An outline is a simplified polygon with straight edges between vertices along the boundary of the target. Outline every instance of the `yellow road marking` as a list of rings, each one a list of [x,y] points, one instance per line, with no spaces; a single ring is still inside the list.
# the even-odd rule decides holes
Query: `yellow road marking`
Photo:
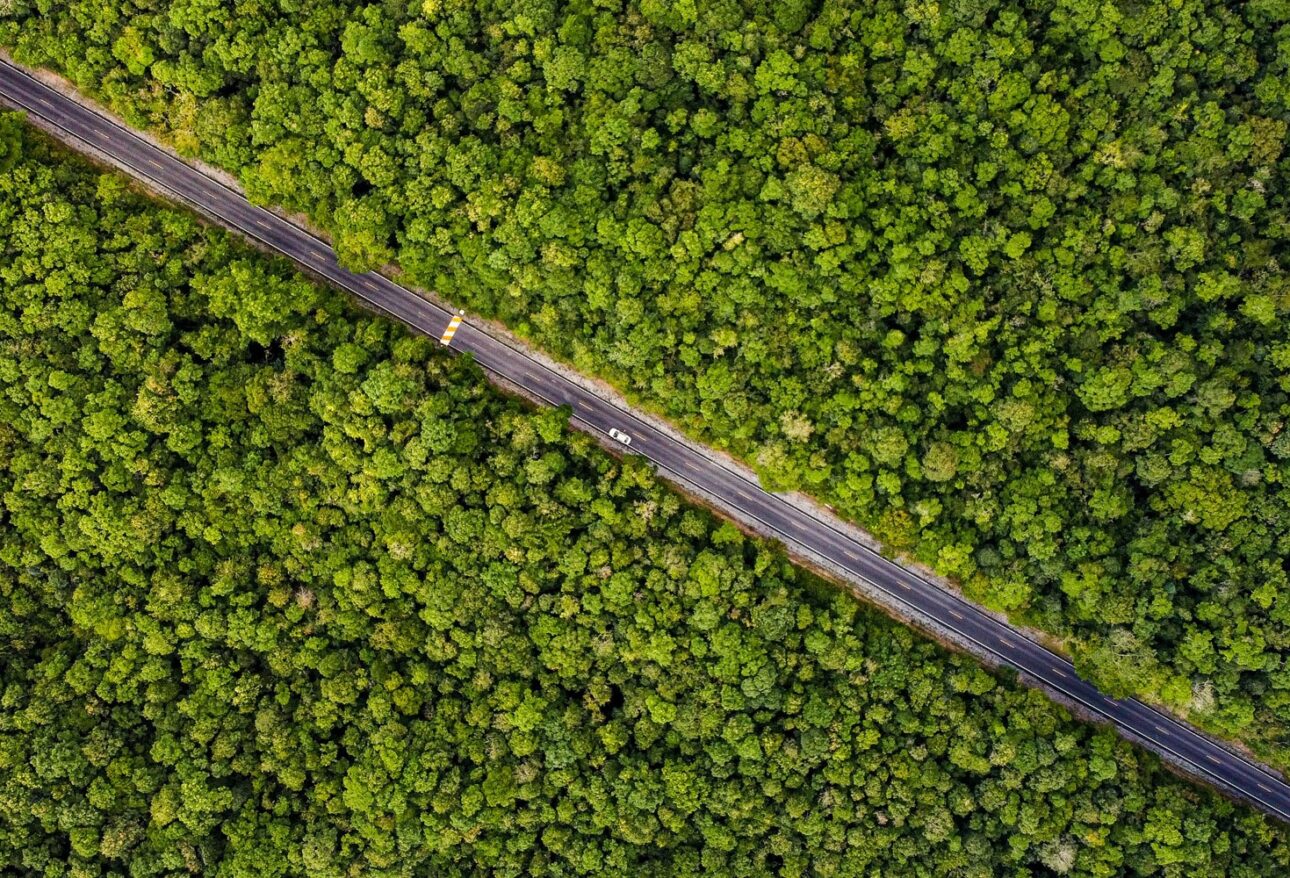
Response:
[[[440,339],[442,345],[449,345],[451,341],[462,321],[462,316],[460,313],[453,316]]]

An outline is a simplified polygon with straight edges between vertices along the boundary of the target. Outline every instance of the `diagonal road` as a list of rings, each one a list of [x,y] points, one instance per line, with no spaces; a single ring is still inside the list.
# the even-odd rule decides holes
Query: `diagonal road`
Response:
[[[779,538],[794,554],[841,573],[899,614],[950,635],[967,649],[1019,670],[1041,687],[1073,702],[1199,779],[1210,782],[1282,821],[1290,822],[1290,786],[1278,776],[1136,699],[1111,699],[1077,676],[1072,664],[975,605],[876,553],[832,523],[764,490],[749,476],[716,462],[690,444],[655,428],[647,421],[579,386],[523,351],[468,322],[461,323],[450,347],[470,353],[485,370],[554,405],[570,406],[574,425],[603,439],[613,427],[632,436],[630,450],[650,460],[666,478],[714,499],[728,514],[757,531]],[[21,69],[0,58],[0,98],[44,121],[74,148],[107,154],[145,182],[287,257],[383,313],[437,339],[449,325],[452,313],[377,273],[354,274],[340,267],[329,245],[278,215],[252,205],[239,193],[148,142],[120,124],[42,84]]]

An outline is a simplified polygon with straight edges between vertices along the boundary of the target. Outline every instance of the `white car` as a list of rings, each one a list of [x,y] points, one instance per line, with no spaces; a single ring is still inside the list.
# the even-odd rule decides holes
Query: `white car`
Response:
[[[630,436],[612,427],[608,432],[610,437],[626,446],[630,446],[632,440]]]

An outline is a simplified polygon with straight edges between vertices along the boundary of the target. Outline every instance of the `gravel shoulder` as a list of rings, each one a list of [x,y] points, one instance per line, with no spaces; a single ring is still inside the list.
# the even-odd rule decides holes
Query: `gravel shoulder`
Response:
[[[761,484],[753,471],[731,455],[698,442],[646,406],[631,402],[610,383],[589,377],[534,346],[498,322],[471,313],[469,322],[498,340],[517,349],[610,404],[636,416],[702,455],[706,460],[755,484]],[[821,557],[788,548],[787,554],[797,563],[850,592],[891,617],[918,630],[950,649],[971,655],[993,670],[1012,669],[979,645],[891,600],[882,592],[852,578]],[[80,104],[130,129],[135,135],[191,165],[210,178],[245,196],[241,183],[229,172],[176,150],[171,144],[147,131],[139,130],[74,88],[66,79],[46,70],[19,65],[42,82]],[[824,504],[799,492],[778,495],[825,525],[843,533],[942,589],[961,594],[955,583],[901,556],[884,553],[882,543],[862,528],[837,516]],[[779,542],[779,537],[747,522],[721,498],[668,474],[666,479],[680,488],[681,492],[744,531]],[[143,190],[196,211],[216,225],[223,225],[194,205],[163,188],[139,179],[129,167],[91,144],[77,139],[72,146],[99,164],[124,172]],[[1091,722],[1103,723],[1097,716],[1028,675],[1020,674],[1021,681],[1040,690],[1074,715]],[[1011,623],[1002,613],[989,613],[1018,632],[1056,652],[1068,654],[1061,641],[1044,632]],[[435,293],[408,283],[397,266],[388,265],[381,272],[421,296],[446,308],[457,308]],[[305,216],[266,205],[261,205],[331,245],[331,235],[311,224]],[[539,405],[545,404],[511,382],[489,376],[505,391]],[[30,123],[65,144],[70,140],[64,131],[37,118],[29,118]],[[1182,764],[1160,757],[1171,769],[1183,776],[1213,786],[1212,780],[1196,778]],[[1240,743],[1211,737],[1215,741],[1266,767]],[[611,453],[622,449],[596,437]],[[12,61],[11,55],[0,49],[0,58]],[[1141,744],[1133,735],[1120,730],[1122,735]],[[253,241],[255,247],[279,255]],[[1182,722],[1189,720],[1170,712]]]

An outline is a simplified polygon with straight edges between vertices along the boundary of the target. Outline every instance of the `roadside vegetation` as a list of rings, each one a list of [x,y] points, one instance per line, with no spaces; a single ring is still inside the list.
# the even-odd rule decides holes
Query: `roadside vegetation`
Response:
[[[1287,8],[1283,2],[969,2],[555,2],[222,4],[69,2],[40,6],[19,0],[0,11],[0,38],[24,61],[54,67],[129,119],[238,174],[256,199],[303,211],[334,234],[345,261],[360,268],[396,261],[417,281],[506,324],[755,465],[770,486],[814,492],[900,550],[959,580],[970,596],[1070,640],[1082,672],[1111,693],[1147,695],[1286,764],[1290,725],[1290,492],[1290,347],[1286,261]]]
[[[568,428],[560,411],[534,411],[488,387],[477,367],[317,286],[187,213],[151,203],[0,115],[0,746],[0,873],[34,875],[222,875],[799,876],[1193,875],[1266,877],[1290,870],[1287,829],[1166,774],[1152,756],[911,633],[796,569],[778,551],[687,505],[637,462],[617,460]]]

